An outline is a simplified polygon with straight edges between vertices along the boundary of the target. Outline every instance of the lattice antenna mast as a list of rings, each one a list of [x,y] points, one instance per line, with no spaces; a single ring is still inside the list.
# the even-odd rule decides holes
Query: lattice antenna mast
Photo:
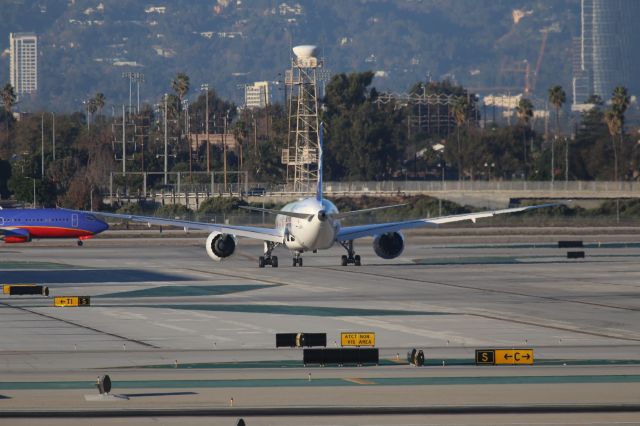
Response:
[[[322,61],[317,58],[317,46],[304,45],[293,47],[294,57],[292,61],[290,72],[285,76],[285,82],[290,88],[289,128],[288,147],[282,151],[282,163],[287,166],[287,183],[293,185],[294,192],[311,192],[314,188],[318,173],[318,165],[319,131],[317,74],[319,68],[322,68]]]

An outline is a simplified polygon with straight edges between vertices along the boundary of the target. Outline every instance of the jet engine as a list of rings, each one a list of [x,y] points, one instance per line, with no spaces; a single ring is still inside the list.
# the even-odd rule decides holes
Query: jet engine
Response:
[[[22,243],[26,243],[31,241],[30,237],[28,236],[5,236],[4,241],[5,243],[9,244]]]
[[[402,234],[398,232],[391,232],[376,236],[373,242],[373,247],[376,255],[384,259],[393,259],[401,255],[404,249],[404,238]]]
[[[234,252],[236,247],[237,241],[235,236],[230,234],[224,234],[217,232],[212,232],[208,237],[206,241],[206,250],[209,257],[216,261],[220,261],[224,258],[231,256]]]

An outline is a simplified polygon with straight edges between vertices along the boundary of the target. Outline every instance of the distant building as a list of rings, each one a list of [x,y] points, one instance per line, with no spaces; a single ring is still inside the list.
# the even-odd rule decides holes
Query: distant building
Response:
[[[271,86],[269,82],[263,81],[261,82],[256,82],[252,85],[245,85],[245,108],[263,108],[270,104],[271,104]]]
[[[150,13],[165,14],[166,12],[166,6],[150,6],[145,8],[145,13],[149,14]]]
[[[10,81],[18,97],[22,95],[36,92],[38,88],[38,57],[37,36],[33,33],[10,33]]]
[[[580,21],[581,37],[574,42],[573,91],[573,108],[578,109],[580,104],[584,104],[590,95],[598,95],[604,100],[609,99],[614,88],[620,85],[627,87],[631,94],[640,95],[640,83],[636,77],[640,72],[640,37],[637,30],[637,23],[640,19],[640,3],[636,0],[581,0],[581,8]]]

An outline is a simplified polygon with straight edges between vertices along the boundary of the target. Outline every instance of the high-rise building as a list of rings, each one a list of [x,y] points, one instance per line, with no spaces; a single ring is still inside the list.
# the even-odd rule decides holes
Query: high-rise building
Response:
[[[271,104],[271,95],[270,84],[266,80],[261,82],[255,82],[254,84],[245,86],[245,107],[250,108],[263,108],[270,104]]]
[[[10,81],[14,89],[17,96],[36,92],[38,88],[38,57],[37,36],[33,33],[10,33]]]
[[[631,94],[640,94],[640,82],[636,77],[640,72],[640,35],[636,29],[640,16],[640,1],[634,0],[581,0],[580,28],[581,36],[574,45],[574,60],[573,81],[573,105],[583,104],[592,95],[598,95],[604,100],[609,99],[614,88],[621,85],[627,87]]]

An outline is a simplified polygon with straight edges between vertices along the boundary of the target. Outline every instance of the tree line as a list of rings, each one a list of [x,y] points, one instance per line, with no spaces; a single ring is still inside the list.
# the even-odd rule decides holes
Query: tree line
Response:
[[[412,179],[504,180],[515,179],[540,180],[637,180],[639,154],[631,131],[625,126],[630,100],[627,88],[617,87],[607,101],[593,95],[588,101],[593,106],[581,114],[573,125],[567,129],[566,94],[561,86],[550,87],[547,100],[553,109],[548,132],[534,125],[534,106],[531,99],[521,98],[515,108],[515,122],[500,124],[490,116],[475,94],[449,81],[416,83],[408,92],[420,99],[434,96],[448,99],[447,103],[425,104],[386,99],[372,84],[374,73],[335,74],[326,87],[320,115],[325,127],[325,179],[339,181]],[[248,172],[250,182],[278,184],[286,180],[286,167],[280,162],[281,150],[287,146],[288,124],[287,106],[278,103],[255,109],[241,108],[217,95],[216,90],[205,85],[193,89],[188,75],[179,72],[168,84],[169,93],[154,105],[145,104],[139,110],[127,111],[125,121],[125,166],[127,171],[162,172],[166,155],[170,172],[184,172],[183,184],[206,184],[210,177],[196,172],[229,171],[229,180],[237,179],[232,171]],[[21,202],[32,202],[34,185],[38,204],[84,208],[97,207],[98,194],[108,192],[109,175],[122,169],[122,119],[117,108],[105,113],[108,100],[99,92],[88,100],[81,111],[62,114],[39,112],[22,115],[18,121],[12,113],[16,97],[11,84],[5,84],[0,92],[3,107],[0,113],[0,194],[2,198],[12,197]],[[194,135],[203,135],[208,127],[210,133],[232,135],[237,144],[232,150],[226,143],[211,146]],[[122,176],[115,173],[116,184],[130,188],[141,187],[141,176]],[[165,184],[159,175],[149,176],[148,185],[159,188]],[[164,152],[165,125],[169,136],[168,151]]]

